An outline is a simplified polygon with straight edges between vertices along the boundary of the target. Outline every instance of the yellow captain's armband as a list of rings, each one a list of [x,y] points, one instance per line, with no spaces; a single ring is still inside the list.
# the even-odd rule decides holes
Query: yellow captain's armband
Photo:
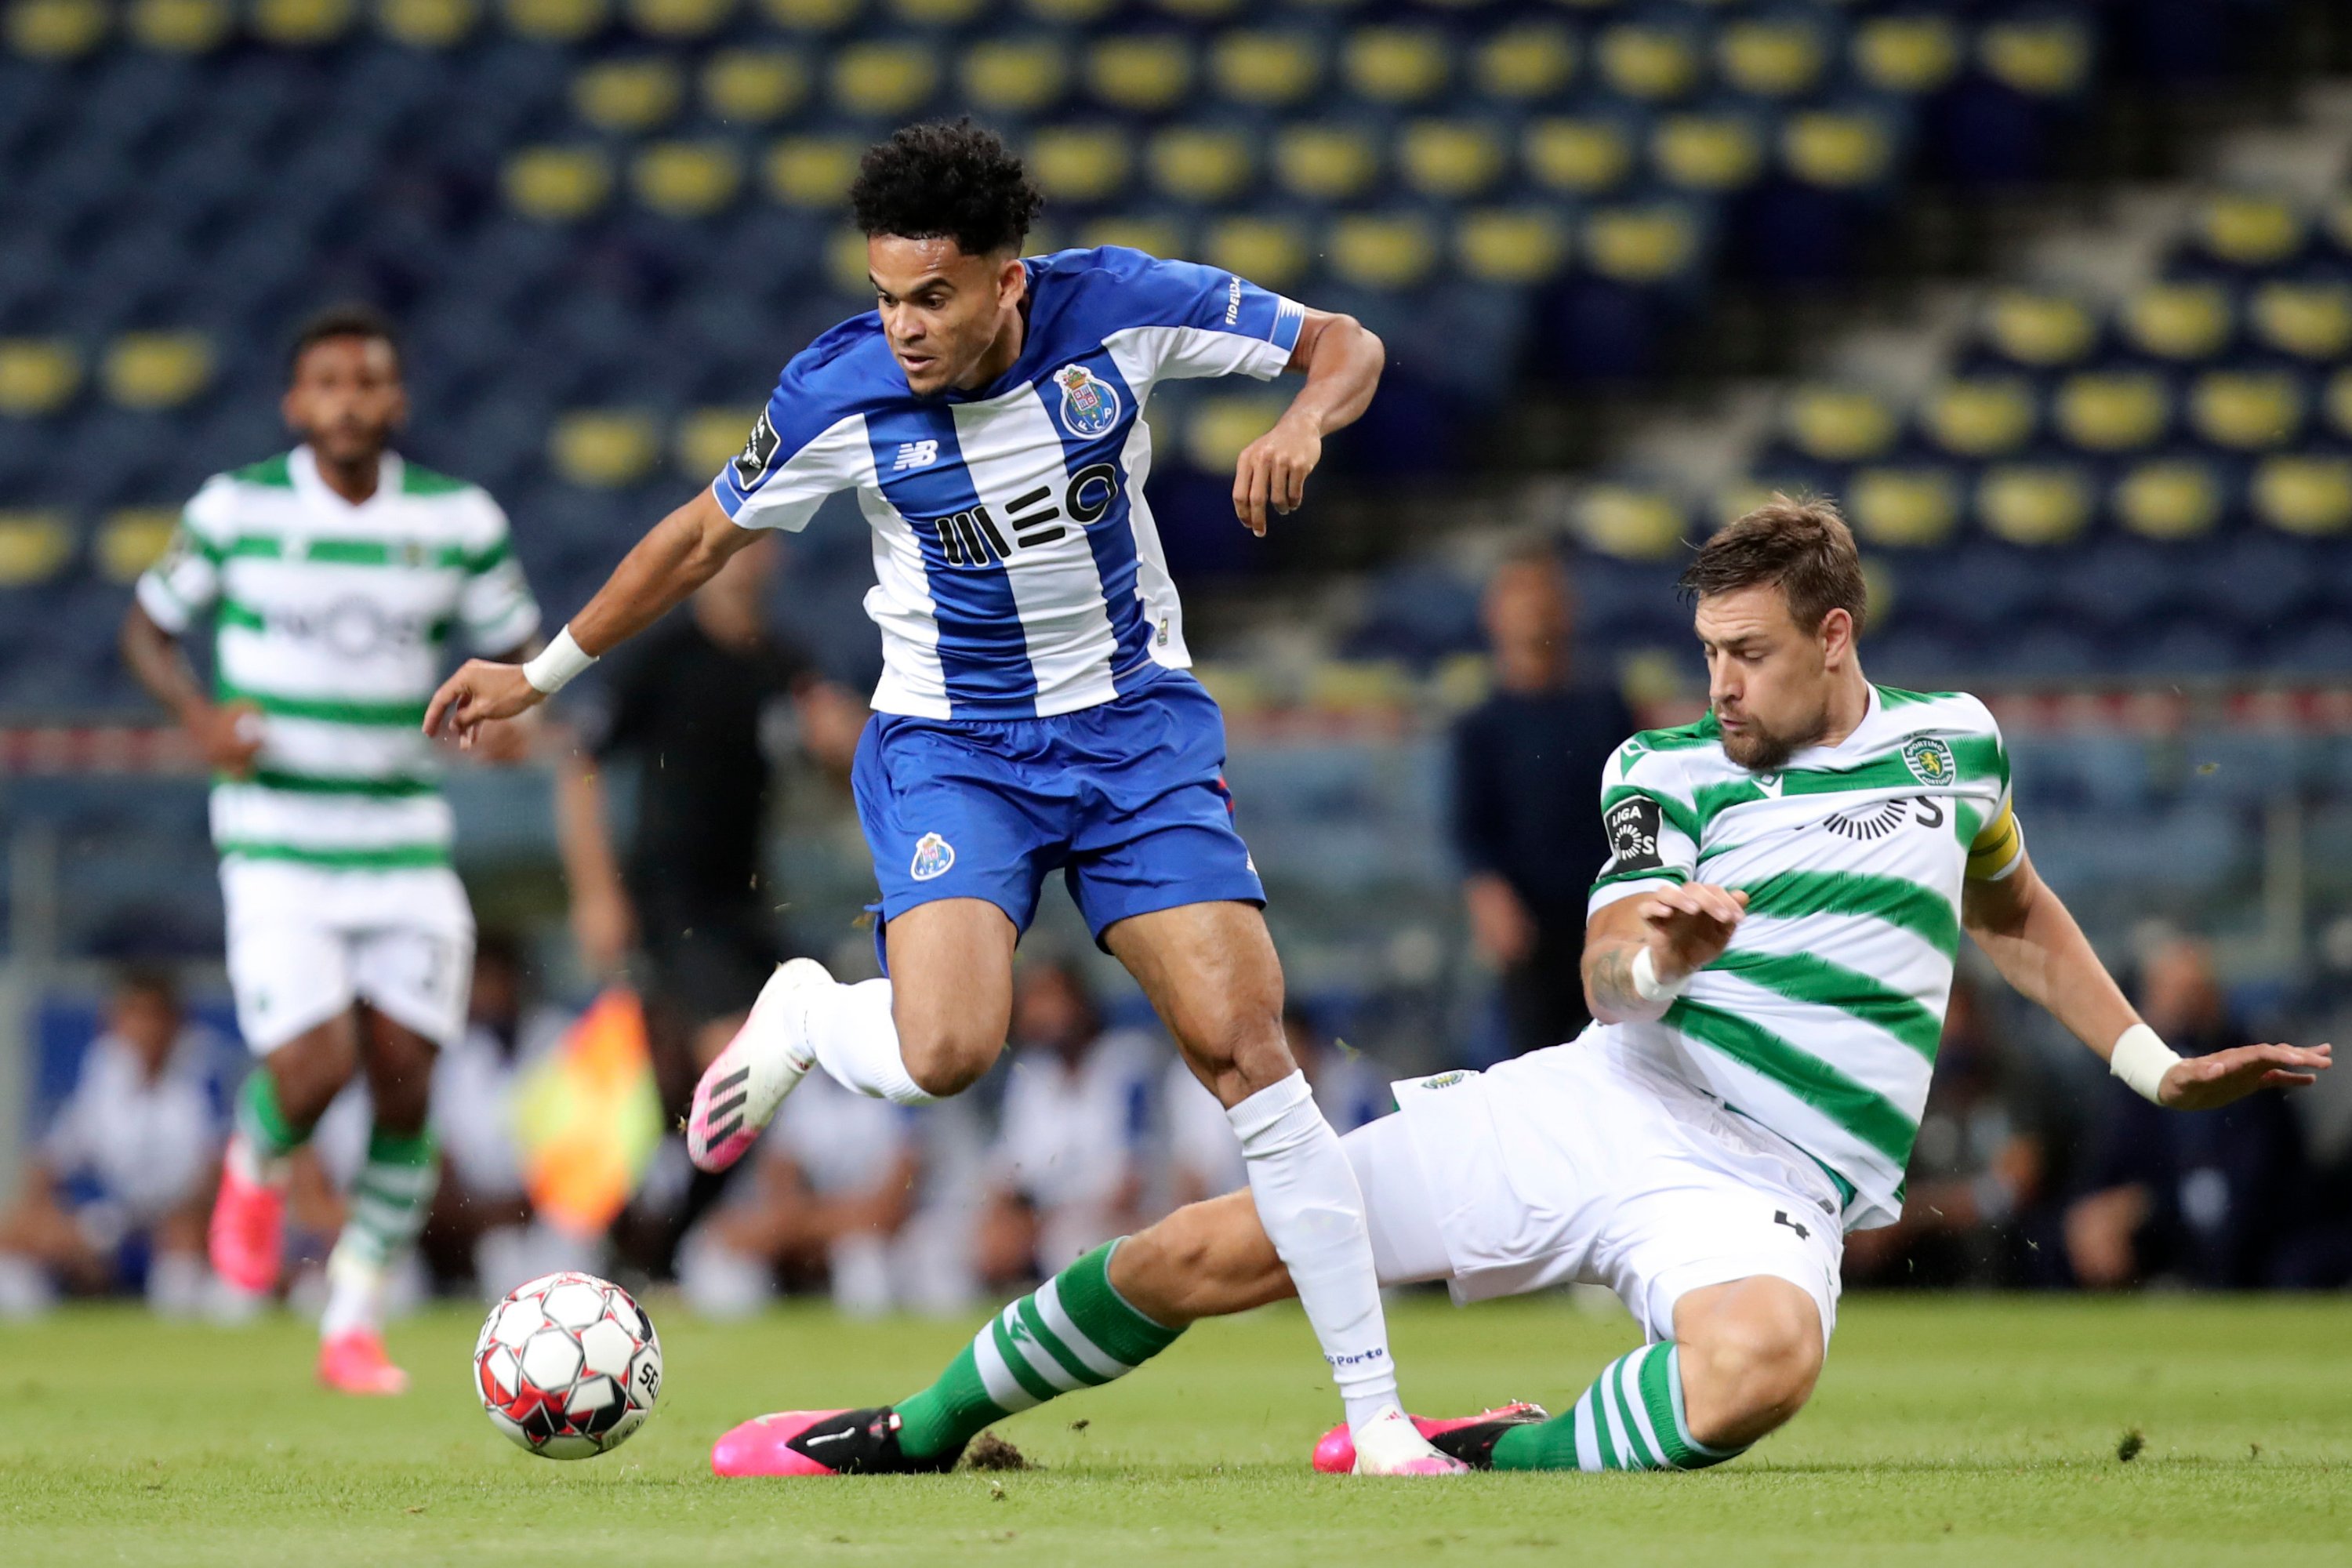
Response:
[[[2005,800],[1997,815],[1978,834],[1970,844],[1966,865],[1966,878],[1977,880],[1997,880],[2010,874],[2023,853],[2022,835],[2011,804]]]

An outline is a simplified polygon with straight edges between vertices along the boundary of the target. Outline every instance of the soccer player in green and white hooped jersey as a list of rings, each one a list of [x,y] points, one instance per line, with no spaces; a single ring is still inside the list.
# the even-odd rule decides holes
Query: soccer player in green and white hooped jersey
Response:
[[[1895,1219],[1963,930],[2020,991],[2052,1012],[2138,1092],[2168,1108],[2208,1109],[2266,1087],[2310,1084],[2330,1050],[2261,1044],[2183,1060],[2139,1020],[2056,895],[2035,876],[2011,805],[2008,762],[1991,714],[1973,697],[1873,687],[1855,657],[1866,595],[1852,536],[1831,505],[1779,499],[1714,536],[1684,575],[1711,676],[1708,717],[1626,741],[1604,770],[1603,805],[1613,849],[1592,893],[1582,973],[1597,1023],[1579,1038],[1478,1073],[1453,1072],[1397,1085],[1401,1110],[1343,1140],[1362,1189],[1381,1282],[1445,1279],[1460,1302],[1582,1280],[1612,1287],[1649,1342],[1609,1364],[1558,1418],[1526,1405],[1420,1426],[1439,1449],[1475,1467],[1505,1469],[1697,1468],[1727,1460],[1791,1417],[1811,1394],[1834,1322],[1843,1233]],[[1245,1310],[1290,1293],[1246,1192],[1193,1205],[1084,1258],[992,1321],[934,1383],[893,1405],[759,1417],[721,1438],[720,1472],[764,1453],[763,1473],[841,1474],[940,1468],[991,1421],[1132,1370],[1197,1319]],[[1317,1468],[1344,1471],[1353,1457],[1344,1426],[1318,1447]]]
[[[304,443],[291,452],[211,479],[190,502],[170,552],[140,580],[121,639],[132,672],[193,732],[217,774],[210,815],[221,861],[230,973],[242,1034],[262,1062],[244,1084],[210,1231],[213,1267],[231,1285],[257,1294],[278,1281],[285,1163],[360,1065],[366,1070],[375,1122],[331,1265],[319,1374],[328,1385],[353,1393],[398,1393],[406,1378],[384,1355],[380,1325],[385,1269],[420,1231],[438,1175],[425,1110],[436,1047],[454,1044],[465,1027],[475,926],[464,891],[449,865],[452,825],[430,742],[418,729],[451,630],[483,652],[528,653],[540,614],[510,552],[505,515],[482,489],[407,463],[388,447],[407,409],[390,327],[373,312],[346,308],[317,318],[299,336],[282,410]],[[215,627],[216,696],[197,685],[175,641],[209,612]],[[488,755],[511,761],[520,738],[509,730]]]

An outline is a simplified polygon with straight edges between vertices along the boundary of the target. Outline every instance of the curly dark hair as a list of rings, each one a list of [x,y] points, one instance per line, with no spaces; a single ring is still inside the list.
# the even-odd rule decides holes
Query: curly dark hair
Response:
[[[911,238],[951,237],[968,256],[1017,248],[1043,207],[1043,196],[1003,139],[966,117],[952,122],[929,122],[905,127],[866,151],[849,193],[858,227],[867,236],[887,235]]]
[[[392,320],[375,307],[362,302],[349,302],[328,307],[307,319],[299,330],[287,357],[286,369],[290,380],[306,353],[318,343],[336,339],[353,338],[383,342],[392,349],[396,362],[401,358],[401,344]]]

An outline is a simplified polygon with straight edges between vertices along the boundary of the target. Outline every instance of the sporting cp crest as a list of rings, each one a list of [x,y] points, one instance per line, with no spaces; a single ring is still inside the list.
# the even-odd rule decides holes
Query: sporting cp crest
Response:
[[[1901,754],[1913,775],[1922,784],[1939,787],[1951,785],[1957,779],[1957,767],[1951,747],[1940,738],[1916,734],[1904,744]]]
[[[1114,427],[1121,409],[1117,389],[1096,377],[1082,364],[1071,364],[1055,373],[1054,379],[1062,389],[1062,415],[1064,424],[1072,434],[1087,437],[1100,437]]]
[[[931,880],[942,875],[954,865],[955,854],[952,846],[935,831],[923,834],[917,845],[910,867],[910,876],[917,880]]]

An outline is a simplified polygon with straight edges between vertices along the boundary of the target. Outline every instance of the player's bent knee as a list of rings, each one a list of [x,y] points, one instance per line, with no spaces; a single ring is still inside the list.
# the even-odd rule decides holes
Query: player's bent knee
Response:
[[[992,1029],[964,1021],[929,1021],[915,1023],[899,1020],[900,1055],[909,1076],[923,1091],[940,1099],[957,1095],[986,1074],[1003,1049],[1005,1030],[1002,1024]]]

